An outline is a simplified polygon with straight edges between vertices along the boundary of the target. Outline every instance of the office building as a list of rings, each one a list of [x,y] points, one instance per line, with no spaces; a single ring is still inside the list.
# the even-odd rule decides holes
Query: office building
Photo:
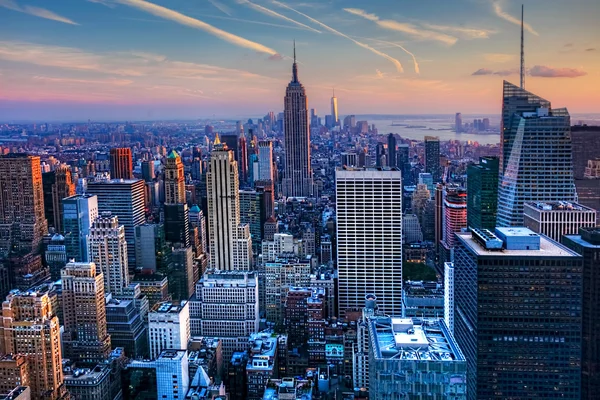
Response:
[[[425,164],[425,172],[431,174],[434,182],[436,183],[440,181],[441,177],[440,158],[440,141],[438,137],[425,136]]]
[[[433,194],[435,188],[433,176],[431,173],[419,173],[418,178],[418,185],[420,184],[424,184],[426,185],[428,190]]]
[[[336,126],[339,122],[338,107],[337,96],[336,98],[334,91],[331,100],[331,116],[333,121],[333,125]]]
[[[88,185],[87,193],[96,195],[98,200],[98,209],[99,213],[107,211],[118,217],[119,223],[123,225],[125,229],[125,238],[127,243],[128,265],[132,270],[137,268],[135,246],[135,227],[145,223],[144,196],[145,190],[143,180],[115,180],[91,182]]]
[[[64,244],[64,237],[59,234],[54,234],[49,242],[46,246],[46,249],[44,253],[44,258],[49,270],[51,279],[55,281],[60,279],[60,271],[67,263],[67,258],[66,247]]]
[[[468,399],[495,398],[554,398],[559,387],[561,399],[580,399],[581,373],[581,313],[572,311],[582,309],[582,256],[544,236],[539,236],[528,228],[496,228],[495,234],[488,230],[456,233],[458,241],[454,259],[454,335],[468,362]]]
[[[411,318],[402,318],[378,316],[370,318],[368,322],[370,344],[369,349],[369,397],[375,399],[396,398],[419,399],[421,398],[467,400],[467,364],[465,357],[442,319],[422,322],[422,324],[415,324]]]
[[[448,185],[444,187],[443,198],[443,233],[441,247],[443,261],[451,261],[451,250],[455,247],[457,240],[454,233],[458,232],[467,227],[467,192],[464,188],[452,185]]]
[[[21,254],[39,251],[43,236],[48,233],[48,225],[45,217],[42,179],[40,157],[17,153],[11,153],[0,156],[0,185],[3,195],[0,205],[0,256],[5,257],[14,252]]]
[[[170,299],[168,283],[167,277],[161,273],[143,273],[141,274],[136,274],[133,279],[132,284],[140,285],[140,291],[148,299],[149,309],[153,308],[158,303],[167,301]]]
[[[154,160],[153,159],[151,160],[143,161],[141,165],[142,175],[143,180],[146,182],[152,182],[155,178]]]
[[[174,150],[172,150],[167,157],[164,172],[165,198],[165,204],[182,204],[186,202],[185,189],[185,181],[184,166],[178,153]]]
[[[345,316],[346,310],[362,307],[365,295],[371,293],[384,300],[379,304],[381,311],[392,315],[401,315],[402,309],[401,299],[402,285],[402,181],[401,172],[396,170],[354,169],[338,169],[336,173],[337,223],[337,262],[339,281],[338,305],[340,316]]]
[[[97,218],[90,229],[89,244],[89,260],[94,263],[102,271],[104,278],[104,290],[109,293],[118,296],[122,294],[124,289],[129,283],[128,252],[128,247],[125,238],[125,227],[119,223],[119,219],[108,212],[103,212],[101,216]]]
[[[239,185],[237,164],[233,157],[233,152],[229,150],[226,145],[222,144],[218,136],[215,140],[207,175],[208,207],[208,227],[210,243],[210,267],[221,270],[250,270],[252,255],[251,240],[249,226],[240,223]]]
[[[125,300],[111,299],[106,305],[106,324],[113,348],[123,348],[127,357],[134,358],[143,358],[148,357],[149,353],[148,342],[148,334],[145,326],[144,321],[135,305],[134,300]]]
[[[156,304],[152,309],[148,315],[148,327],[150,355],[151,359],[157,359],[163,350],[174,349],[186,349],[190,336],[190,314],[188,301],[182,301],[180,302],[164,302]]]
[[[163,350],[160,354],[155,362],[157,381],[157,391],[158,399],[176,400],[185,398],[187,394],[190,385],[188,353],[184,345],[183,349],[176,348]]]
[[[298,79],[298,69],[294,51],[294,59],[291,82],[287,86],[284,101],[284,128],[285,164],[284,175],[282,183],[283,195],[287,197],[310,197],[313,193],[313,183],[310,152],[310,142],[308,118],[308,102],[305,89]]]
[[[600,319],[600,272],[598,268],[600,257],[600,228],[581,228],[577,235],[567,235],[563,237],[563,243],[568,247],[583,257],[583,296],[582,319],[582,342],[581,383],[582,391],[581,400],[593,400],[600,392],[600,349],[598,345],[600,341],[600,331],[599,327]]]
[[[44,201],[45,215],[49,226],[53,227],[56,232],[62,233],[63,212],[62,205],[62,199],[75,195],[75,185],[72,180],[72,174],[69,166],[62,164],[57,166],[54,171],[42,174],[42,178],[44,190]]]
[[[590,160],[594,160],[600,158],[600,140],[598,139],[600,134],[600,126],[576,125],[571,127],[572,152],[573,156],[573,161],[574,179],[579,180],[584,179],[586,173],[586,169]]]
[[[239,197],[240,223],[249,226],[253,248],[253,253],[258,253],[259,248],[262,240],[263,225],[266,221],[266,211],[264,206],[264,199],[265,193],[252,190],[239,190]]]
[[[62,305],[64,332],[62,336],[64,347],[64,355],[72,361],[84,366],[94,366],[105,361],[109,356],[111,349],[111,340],[107,330],[105,302],[104,279],[102,271],[97,271],[97,266],[93,263],[83,263],[71,262],[61,271],[62,289]]]
[[[266,311],[266,320],[277,325],[283,323],[285,310],[284,307],[287,294],[291,287],[308,287],[311,281],[311,271],[310,258],[304,259],[289,256],[291,257],[278,257],[272,262],[266,262],[264,266],[264,308]]]
[[[403,244],[408,244],[416,242],[423,242],[423,236],[418,216],[414,214],[404,214],[402,224],[403,222]]]
[[[387,166],[390,167],[402,167],[399,165],[397,165],[397,143],[396,138],[394,134],[390,133],[387,138]]]
[[[194,292],[194,286],[199,278],[199,271],[194,261],[194,255],[191,247],[176,246],[172,251],[170,268],[168,273],[169,287],[169,295],[175,300],[186,300],[190,298]]]
[[[191,245],[189,218],[189,210],[187,204],[181,203],[183,204],[164,204],[164,222],[165,240],[173,244],[178,244],[184,247],[187,247]]]
[[[274,181],[273,172],[273,146],[271,140],[262,140],[258,142],[258,167],[259,165],[258,175],[254,180],[269,181]]]
[[[132,154],[130,148],[111,148],[110,151],[110,173],[111,179],[133,179],[133,175]]]
[[[462,114],[460,112],[455,114],[455,132],[457,133],[461,133],[463,130],[462,118]]]
[[[498,198],[498,189],[499,159],[495,157],[481,157],[478,164],[469,165],[467,169],[467,225],[471,228],[493,230],[496,225]]]
[[[193,335],[215,337],[222,340],[223,360],[230,360],[234,352],[247,350],[247,338],[252,334],[258,332],[259,326],[259,307],[258,278],[256,272],[240,271],[222,271],[208,270],[197,284],[195,296],[190,301],[190,315]]]
[[[444,317],[444,291],[441,285],[434,281],[406,281],[403,286],[402,296],[403,310],[403,316],[407,318],[434,319],[436,320]]]
[[[159,271],[166,271],[170,261],[171,249],[166,242],[164,224],[148,224],[138,225],[135,229],[136,259],[141,270],[149,273],[153,273]]]
[[[500,167],[498,213],[497,226],[523,226],[524,203],[540,201],[559,201],[576,202],[575,184],[573,174],[572,149],[570,134],[570,116],[566,109],[552,109],[550,102],[505,81],[503,96]]]
[[[28,363],[27,359],[25,356],[18,354],[8,354],[0,357],[0,399],[4,399],[7,398],[12,400],[8,394],[16,388],[22,386],[29,386]]]
[[[88,262],[89,249],[88,244],[90,230],[93,223],[99,215],[98,200],[97,196],[86,194],[79,194],[63,199],[62,203],[63,211],[63,226],[65,246],[68,259],[74,259],[75,261]]]
[[[262,400],[268,380],[277,376],[278,370],[277,359],[278,361],[278,336],[274,335],[269,332],[252,334],[249,339],[248,361],[245,369],[247,388],[246,400]]]
[[[376,148],[375,168],[376,167],[384,167],[387,165],[385,147],[384,143],[377,143]]]
[[[112,400],[110,387],[111,369],[109,365],[105,364],[100,364],[90,368],[84,368],[65,366],[64,371],[64,380],[66,388],[74,399]]]
[[[226,381],[229,394],[233,400],[241,400],[247,398],[247,384],[246,369],[248,362],[248,354],[246,350],[233,353],[229,363],[227,365],[227,372]]]
[[[69,398],[65,389],[62,368],[62,353],[59,321],[54,312],[48,291],[41,289],[34,289],[27,291],[12,291],[2,304],[2,318],[0,322],[0,335],[3,339],[0,343],[0,354],[19,354],[25,357],[27,361],[27,373],[32,397],[53,400],[60,400]]]
[[[560,201],[554,202],[533,202],[524,204],[524,226],[539,234],[545,235],[560,243],[562,235],[575,235],[579,232],[579,228],[592,228],[596,226],[596,210],[591,209],[580,204]]]
[[[446,325],[451,333],[454,335],[454,264],[451,262],[445,262],[444,267],[444,318]]]

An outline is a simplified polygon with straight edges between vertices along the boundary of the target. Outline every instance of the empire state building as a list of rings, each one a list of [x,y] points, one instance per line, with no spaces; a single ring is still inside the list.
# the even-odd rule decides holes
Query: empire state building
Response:
[[[304,86],[298,81],[298,72],[294,47],[294,57],[292,81],[288,84],[284,101],[284,127],[286,160],[285,165],[285,172],[282,187],[284,196],[289,197],[311,197],[313,194],[313,187],[312,172],[310,162],[310,145],[307,98]]]

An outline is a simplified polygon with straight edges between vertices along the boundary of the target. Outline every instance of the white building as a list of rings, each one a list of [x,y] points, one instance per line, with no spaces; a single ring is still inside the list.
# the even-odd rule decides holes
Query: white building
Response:
[[[268,322],[279,323],[283,322],[285,310],[284,306],[286,297],[290,287],[308,287],[311,280],[311,258],[302,259],[290,257],[278,258],[273,262],[267,262],[264,267],[265,281],[265,302],[266,318]]]
[[[444,319],[449,330],[454,335],[454,264],[451,262],[445,262],[444,279]]]
[[[259,304],[258,281],[256,272],[240,271],[222,271],[208,270],[196,286],[196,292],[190,301],[191,334],[195,336],[215,337],[222,340],[223,348],[223,359],[228,363],[234,351],[246,351],[248,336],[259,331]]]
[[[366,294],[373,294],[382,300],[379,305],[381,311],[390,315],[402,315],[402,172],[396,170],[358,169],[346,168],[336,170],[337,224],[337,260],[339,284],[338,301],[339,315],[344,318],[347,309],[361,309]]]
[[[124,226],[119,224],[118,216],[112,216],[110,212],[103,212],[101,216],[95,220],[90,230],[89,243],[89,257],[90,262],[94,262],[102,271],[104,275],[104,281],[105,291],[117,296],[123,295],[123,289],[129,285],[128,258],[128,251]]]
[[[557,201],[555,202],[532,202],[524,204],[524,226],[537,233],[545,235],[560,243],[563,235],[577,235],[580,227],[596,227],[596,210],[587,207],[579,204],[569,202]]]
[[[175,302],[164,302],[156,304],[148,315],[148,322],[150,358],[157,358],[164,349],[186,349],[188,341],[190,337],[190,319],[189,304],[186,300],[179,303]]]
[[[154,362],[156,370],[157,391],[158,399],[175,400],[183,399],[187,394],[190,382],[188,366],[188,355],[187,350],[170,349],[168,350],[163,350]]]
[[[208,228],[210,240],[210,265],[212,269],[227,270],[249,270],[251,266],[252,254],[249,225],[240,223],[239,187],[238,166],[232,151],[228,150],[227,146],[221,143],[217,134],[211,155],[207,175],[208,219]]]
[[[282,233],[275,233],[272,241],[266,240],[262,240],[262,250],[261,254],[262,262],[272,262],[283,253],[299,255],[298,244],[293,235]]]

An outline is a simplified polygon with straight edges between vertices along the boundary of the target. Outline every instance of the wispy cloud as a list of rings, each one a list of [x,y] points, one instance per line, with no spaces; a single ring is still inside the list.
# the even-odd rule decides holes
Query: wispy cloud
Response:
[[[463,39],[488,39],[490,34],[496,33],[496,31],[486,29],[478,28],[473,28],[457,26],[440,25],[436,24],[422,23],[422,26],[429,29],[438,31],[451,33],[456,35]]]
[[[114,2],[113,4],[112,2],[105,0],[85,0],[92,3],[100,4],[106,7],[111,8],[115,8]]]
[[[404,23],[392,20],[382,19],[378,16],[374,14],[366,12],[365,10],[353,8],[346,8],[343,10],[349,13],[366,19],[374,22],[379,26],[385,29],[406,33],[414,38],[421,40],[430,40],[439,41],[448,45],[453,45],[459,40],[455,37],[442,33],[420,28],[410,23]]]
[[[59,15],[49,10],[43,8],[25,5],[26,6],[21,6],[12,0],[0,0],[0,7],[2,7],[15,11],[46,19],[64,23],[74,25],[80,25],[68,18]]]
[[[597,50],[594,48],[588,48],[584,50],[587,52],[592,52]]]
[[[202,30],[212,35],[235,45],[271,55],[278,53],[271,48],[225,31],[211,25],[195,18],[193,18],[178,12],[143,0],[117,0],[119,3],[137,8],[150,14],[176,22],[183,25]]]
[[[255,24],[259,25],[275,27],[280,28],[284,28],[298,30],[305,30],[304,28],[294,25],[286,25],[270,23],[261,21],[257,21],[246,19],[231,17],[220,16],[212,15],[200,15],[204,17],[220,19],[234,21],[244,23]]]
[[[108,85],[119,86],[126,86],[132,84],[133,82],[132,80],[118,79],[114,78],[106,79],[81,79],[67,78],[44,76],[33,76],[32,79],[43,82],[49,82],[67,84],[87,84],[85,85],[94,84]]]
[[[216,0],[208,0],[214,7],[218,9],[225,14],[229,16],[231,16],[231,10],[229,7],[222,3]]]
[[[343,33],[338,31],[331,27],[301,12],[296,10],[289,6],[276,0],[272,0],[273,3],[277,5],[290,10],[299,14],[303,16],[312,22],[322,27],[330,32],[347,39],[351,41],[357,45],[370,51],[377,55],[382,57],[388,60],[393,63],[396,68],[398,72],[403,72],[403,68],[401,63],[396,59],[364,43],[358,41]]]
[[[508,62],[514,60],[515,56],[515,55],[511,54],[499,53],[486,53],[482,55],[484,56],[483,57],[486,61],[494,63],[503,63]]]
[[[580,69],[574,68],[557,68],[546,66],[536,65],[529,70],[529,75],[536,77],[553,78],[574,78],[584,76],[588,73]]]
[[[496,76],[507,76],[512,75],[518,73],[518,71],[514,69],[504,70],[500,70],[496,71],[486,68],[481,68],[471,74],[473,76],[498,75]]]
[[[501,18],[507,21],[520,26],[521,24],[521,20],[505,12],[502,8],[501,1],[493,1],[492,3],[493,9],[496,15]],[[534,35],[539,36],[539,35],[532,27],[529,23],[524,23],[524,29]]]
[[[254,3],[247,0],[238,0],[238,3],[246,5],[266,15],[284,20],[285,21],[292,23],[304,29],[317,33],[322,33],[322,32],[309,26],[299,22],[286,16],[267,8]]]

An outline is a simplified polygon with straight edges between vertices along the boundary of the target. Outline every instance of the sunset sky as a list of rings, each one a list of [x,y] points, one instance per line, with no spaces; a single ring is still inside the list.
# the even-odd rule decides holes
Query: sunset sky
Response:
[[[307,89],[310,107],[315,107],[321,116],[327,113],[333,87],[339,100],[340,114],[394,113],[499,113],[503,78],[518,83],[520,19],[521,1],[461,0],[151,0],[0,0],[0,120],[15,119],[143,119],[256,116],[282,109],[285,87],[291,76],[292,41],[296,40],[300,79]],[[574,113],[600,112],[600,0],[525,0],[527,89]]]

